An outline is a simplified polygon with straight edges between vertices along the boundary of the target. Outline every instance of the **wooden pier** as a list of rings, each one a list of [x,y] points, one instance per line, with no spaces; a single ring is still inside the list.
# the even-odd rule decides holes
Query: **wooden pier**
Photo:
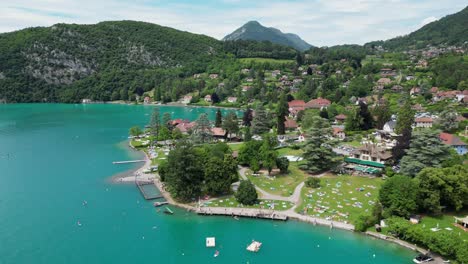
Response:
[[[202,215],[211,215],[234,216],[256,218],[285,221],[289,218],[287,216],[271,210],[263,209],[241,208],[237,208],[215,207],[202,207],[195,210],[196,213]]]
[[[156,187],[152,181],[135,181],[136,185],[142,194],[145,200],[152,200],[156,199],[163,198],[163,196],[160,192],[158,188]],[[145,190],[145,186],[149,186],[152,185],[153,187],[157,192],[157,194],[151,194],[146,191]]]
[[[121,164],[136,163],[144,162],[147,160],[131,160],[129,161],[114,161],[113,164]]]

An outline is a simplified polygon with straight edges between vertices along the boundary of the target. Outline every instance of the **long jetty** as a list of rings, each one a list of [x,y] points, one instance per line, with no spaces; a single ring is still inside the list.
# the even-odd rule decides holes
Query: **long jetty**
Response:
[[[130,160],[128,161],[114,161],[113,164],[121,164],[136,163],[144,162],[147,160]]]
[[[263,209],[241,208],[214,207],[200,207],[195,210],[196,213],[202,215],[216,215],[231,216],[235,216],[255,218],[287,221],[288,217],[286,215],[280,214],[271,210]]]

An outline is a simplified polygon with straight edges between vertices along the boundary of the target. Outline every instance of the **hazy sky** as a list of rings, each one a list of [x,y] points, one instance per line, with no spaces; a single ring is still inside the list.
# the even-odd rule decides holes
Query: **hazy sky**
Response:
[[[109,20],[134,20],[150,22],[179,29],[211,36],[220,39],[248,21],[256,20],[266,26],[276,27],[284,32],[296,33],[309,43],[318,46],[352,43],[361,44],[374,40],[386,39],[409,33],[430,22],[463,9],[467,4],[466,0],[304,0],[287,1],[265,0],[223,0],[219,1],[209,0],[176,0],[170,1],[152,0],[0,0],[0,32],[7,32],[33,26],[49,26],[60,22],[86,24]]]

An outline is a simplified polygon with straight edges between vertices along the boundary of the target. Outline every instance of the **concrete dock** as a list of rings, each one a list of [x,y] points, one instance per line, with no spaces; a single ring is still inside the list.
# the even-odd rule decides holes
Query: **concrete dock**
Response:
[[[245,217],[256,218],[285,221],[289,218],[287,216],[280,213],[265,209],[243,208],[237,208],[215,207],[202,207],[195,210],[196,213],[202,215],[213,215],[234,216]]]

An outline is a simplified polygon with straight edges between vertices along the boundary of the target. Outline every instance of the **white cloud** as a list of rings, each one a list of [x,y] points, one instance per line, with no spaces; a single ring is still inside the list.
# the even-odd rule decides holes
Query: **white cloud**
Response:
[[[16,0],[12,2],[0,1],[0,33],[33,26],[49,26],[56,23],[94,23],[107,20],[136,20],[150,22],[179,29],[211,36],[220,39],[249,20],[257,20],[266,26],[276,27],[285,32],[296,33],[311,44],[320,46],[353,43],[362,44],[369,41],[389,38],[408,33],[437,18],[460,10],[466,6],[465,0],[451,0],[447,1],[433,0],[418,1],[406,0],[315,0],[273,1],[221,0],[214,4],[203,1],[183,2],[159,0],[125,0],[44,0],[40,1],[30,0]]]
[[[420,24],[418,25],[422,27],[423,26],[430,23],[435,21],[439,19],[435,18],[437,17],[432,16],[428,17],[422,20]]]

